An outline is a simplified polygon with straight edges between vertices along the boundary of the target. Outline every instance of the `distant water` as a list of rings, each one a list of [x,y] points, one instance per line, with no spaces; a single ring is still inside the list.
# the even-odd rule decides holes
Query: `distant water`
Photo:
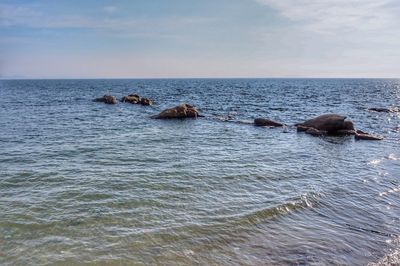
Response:
[[[36,80],[0,81],[0,265],[33,265],[93,263],[116,265],[132,264],[203,265],[319,265],[334,264],[355,265],[400,263],[400,113],[382,113],[367,111],[369,107],[400,107],[400,80],[280,79],[194,80]],[[320,138],[298,133],[292,128],[285,134],[282,129],[259,128],[245,123],[222,122],[229,116],[235,121],[250,121],[257,117],[267,117],[291,125],[317,115],[331,112],[347,115],[359,129],[386,137],[384,141],[356,141],[351,137],[330,137]],[[206,117],[195,120],[164,121],[148,119],[152,115],[183,102],[196,105]],[[121,103],[113,105],[92,102],[93,98],[107,94],[120,96],[135,93],[154,99],[158,105],[150,107]]]

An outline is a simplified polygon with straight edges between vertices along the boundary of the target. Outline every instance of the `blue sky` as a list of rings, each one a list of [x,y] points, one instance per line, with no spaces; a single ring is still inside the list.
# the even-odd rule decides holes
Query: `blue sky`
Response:
[[[0,0],[0,78],[133,78],[196,77],[400,77],[400,1],[396,0],[125,0],[121,1],[91,0],[48,1]]]

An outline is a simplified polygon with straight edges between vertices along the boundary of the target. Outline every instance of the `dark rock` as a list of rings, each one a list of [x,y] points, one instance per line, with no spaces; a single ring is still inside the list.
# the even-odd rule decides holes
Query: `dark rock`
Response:
[[[136,104],[140,103],[140,96],[135,94],[131,94],[127,96],[124,96],[121,101],[124,102],[133,103],[131,104]]]
[[[104,95],[103,97],[97,98],[93,101],[100,102],[102,102],[108,104],[117,104],[117,98],[115,96],[109,95]]]
[[[344,129],[342,130],[338,130],[333,133],[335,135],[355,135],[356,133],[356,131],[354,130],[348,130]]]
[[[353,122],[349,120],[345,120],[343,124],[343,129],[341,130],[344,130],[355,131],[355,128]]]
[[[296,124],[298,131],[305,131],[309,129],[309,128],[313,128],[318,130],[327,132],[329,134],[335,134],[337,131],[342,130],[354,130],[354,126],[352,122],[350,121],[345,121],[346,117],[344,116],[339,115],[335,114],[325,114],[312,119],[306,121],[302,123]]]
[[[166,109],[159,114],[151,118],[158,119],[166,119],[187,118],[195,118],[199,117],[199,115],[197,109],[193,106],[184,103],[172,108]]]
[[[152,105],[153,104],[152,100],[151,100],[147,98],[141,98],[140,100],[140,104],[143,105]]]
[[[309,128],[310,127],[303,126],[299,124],[297,124],[296,127],[297,127],[297,131],[299,132],[303,132],[308,130]]]
[[[392,112],[392,110],[388,108],[370,108],[367,110],[378,112]]]
[[[355,139],[358,140],[383,140],[383,138],[379,136],[375,136],[365,133],[358,133],[355,135]]]
[[[319,136],[324,135],[328,132],[324,131],[321,131],[317,129],[313,128],[309,128],[304,132],[307,134],[308,134],[315,136]]]
[[[147,98],[141,98],[139,95],[135,94],[130,94],[130,95],[123,97],[121,101],[124,102],[126,102],[134,104],[148,105],[152,105],[153,103],[153,101]]]
[[[256,118],[254,121],[254,125],[257,126],[261,126],[278,127],[282,127],[283,125],[283,124],[270,120],[262,118]]]
[[[338,115],[334,114],[326,114],[306,121],[303,123],[296,124],[296,126],[298,131],[305,131],[305,133],[316,136],[325,135],[354,135],[355,139],[374,140],[382,140],[383,138],[379,136],[374,136],[359,130],[356,131],[354,125],[351,121],[347,120],[345,116]]]

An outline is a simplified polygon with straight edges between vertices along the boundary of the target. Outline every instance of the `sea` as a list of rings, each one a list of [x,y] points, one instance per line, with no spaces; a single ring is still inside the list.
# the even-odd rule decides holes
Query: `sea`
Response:
[[[400,79],[110,79],[72,80],[0,80],[0,265],[321,265],[400,265],[400,111]],[[327,113],[341,114],[353,121],[357,129],[383,137],[382,141],[355,140],[353,136],[312,136],[296,131],[294,124]],[[179,120],[156,120],[149,117],[181,103],[195,105],[204,118]],[[136,94],[155,100],[153,107],[120,102],[112,106],[92,100],[106,94],[116,95],[119,99],[128,94]],[[256,127],[251,123],[258,117],[271,119],[286,124],[287,128]],[[389,108],[392,112],[374,112],[368,108]]]

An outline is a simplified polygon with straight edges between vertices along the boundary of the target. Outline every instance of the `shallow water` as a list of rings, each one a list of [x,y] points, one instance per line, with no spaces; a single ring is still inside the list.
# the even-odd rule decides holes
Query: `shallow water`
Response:
[[[329,264],[362,265],[377,263],[400,262],[400,113],[382,113],[367,111],[368,107],[395,107],[400,105],[400,80],[302,79],[226,79],[188,80],[28,80],[0,81],[0,265],[100,263],[105,264],[206,264],[233,265],[278,264],[322,265]],[[282,129],[259,128],[245,123],[222,122],[228,115],[235,121],[247,122],[257,117],[267,117],[291,125],[320,114],[332,112],[346,115],[362,130],[384,136],[384,141],[356,141],[351,137],[314,137],[297,132],[292,128],[285,134]],[[206,117],[195,120],[166,121],[149,119],[151,115],[182,102],[195,104]],[[121,97],[132,92],[154,99],[157,104],[151,107],[128,104],[108,105],[92,102],[94,98],[109,93]]]

